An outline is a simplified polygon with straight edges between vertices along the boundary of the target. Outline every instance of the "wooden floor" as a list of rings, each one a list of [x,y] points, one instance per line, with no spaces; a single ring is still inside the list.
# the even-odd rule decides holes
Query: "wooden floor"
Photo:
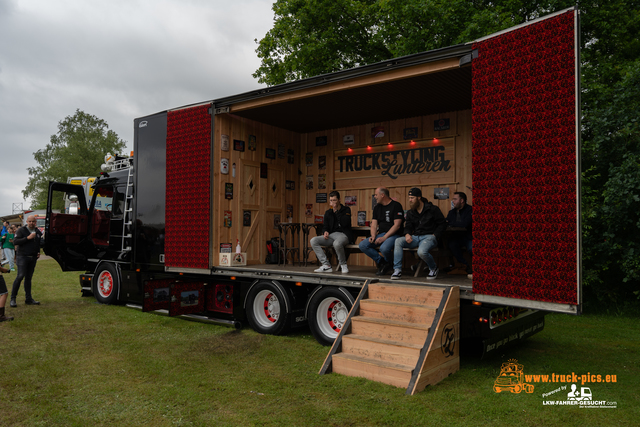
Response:
[[[426,280],[426,273],[422,273],[420,277],[413,277],[413,272],[408,269],[403,270],[402,280],[391,280],[391,273],[384,276],[376,276],[374,267],[358,266],[349,266],[349,273],[343,274],[339,271],[335,272],[337,266],[333,266],[333,272],[323,273],[313,273],[318,265],[298,266],[296,262],[295,266],[290,264],[283,265],[267,264],[251,265],[244,267],[234,267],[234,269],[263,270],[273,271],[273,273],[318,276],[329,278],[350,278],[360,280],[377,279],[383,282],[388,282],[402,284],[407,284],[437,286],[459,286],[461,291],[472,291],[472,280],[465,275],[457,274],[448,274],[441,271],[436,279],[430,280]]]

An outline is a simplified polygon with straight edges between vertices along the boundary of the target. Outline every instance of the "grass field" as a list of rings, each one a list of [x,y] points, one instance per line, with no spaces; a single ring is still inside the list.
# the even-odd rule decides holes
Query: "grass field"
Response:
[[[18,299],[19,307],[7,310],[16,320],[0,324],[0,426],[237,426],[252,425],[277,426],[456,425],[579,426],[638,426],[640,421],[640,329],[637,318],[624,317],[548,315],[545,330],[526,341],[523,345],[485,360],[462,358],[460,372],[414,396],[405,396],[405,390],[357,378],[317,374],[329,349],[318,344],[306,329],[285,337],[260,335],[248,329],[237,330],[141,312],[121,306],[99,305],[94,298],[80,298],[77,273],[62,273],[54,260],[39,261],[34,279],[34,297],[43,303],[39,306],[25,306],[22,291]],[[616,382],[576,384],[590,387],[594,400],[616,402],[617,409],[586,408],[543,405],[546,400],[566,400],[571,383],[536,383],[533,394],[496,393],[491,389],[503,362],[513,358],[524,365],[525,374],[575,374],[616,375]],[[546,397],[541,396],[563,386],[568,388]],[[9,286],[16,275],[5,274]]]

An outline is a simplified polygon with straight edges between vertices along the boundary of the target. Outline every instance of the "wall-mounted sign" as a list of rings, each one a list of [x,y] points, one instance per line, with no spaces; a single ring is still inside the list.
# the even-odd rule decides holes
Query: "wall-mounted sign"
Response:
[[[318,157],[318,169],[322,170],[325,169],[326,169],[326,155],[323,155]]]
[[[327,203],[327,193],[316,193],[316,203]]]
[[[416,141],[412,143],[407,142],[387,145],[357,148],[336,151],[334,159],[335,181],[338,183],[342,180],[362,180],[362,185],[356,188],[368,188],[372,179],[387,178],[393,180],[393,185],[427,185],[436,179],[440,182],[447,182],[453,180],[455,171],[454,162],[454,138],[443,138],[441,139]]]
[[[224,211],[224,227],[231,228],[232,226],[232,211]],[[231,252],[230,248],[229,246],[229,252]]]
[[[223,174],[228,174],[229,172],[229,159],[225,158],[221,158],[220,163],[220,172]]]
[[[286,149],[284,144],[280,144],[279,142],[278,147],[278,158],[280,158],[284,159],[286,156]]]
[[[379,126],[371,128],[371,134],[372,138],[380,138],[384,137],[385,133],[384,132],[384,126]]]
[[[343,144],[346,145],[353,145],[355,140],[355,136],[352,134],[350,135],[344,135],[343,138]]]
[[[256,136],[254,135],[249,135],[248,142],[248,147],[249,151],[256,151]]]
[[[449,199],[449,187],[442,187],[440,188],[435,188],[434,191],[434,199],[443,200]]]
[[[418,138],[418,127],[410,127],[412,128],[407,128],[403,129],[403,139],[405,140],[414,139]]]
[[[326,189],[326,174],[319,174],[318,177],[318,189]]]
[[[229,136],[227,135],[221,135],[221,150],[224,151],[229,151]]]
[[[295,190],[295,181],[286,180],[285,187],[288,190]]]
[[[287,152],[287,160],[288,164],[294,164],[295,158],[295,153],[293,149],[288,149]]]
[[[326,146],[327,144],[327,136],[318,136],[320,137],[316,137],[316,146]]]
[[[439,119],[434,121],[434,131],[438,131],[449,130],[450,128],[450,121],[449,117],[444,119]]]
[[[357,226],[365,226],[366,222],[366,211],[358,211],[357,216]]]
[[[234,140],[234,151],[239,151],[244,152],[245,150],[245,141],[243,140]]]
[[[271,159],[275,159],[276,157],[276,150],[271,148],[266,148],[266,158]]]
[[[312,190],[314,187],[313,183],[314,185],[313,175],[307,175],[306,178],[306,189],[308,190]]]
[[[225,183],[225,199],[233,199],[233,183]]]
[[[244,211],[243,212],[243,226],[251,226],[251,211],[246,210]]]

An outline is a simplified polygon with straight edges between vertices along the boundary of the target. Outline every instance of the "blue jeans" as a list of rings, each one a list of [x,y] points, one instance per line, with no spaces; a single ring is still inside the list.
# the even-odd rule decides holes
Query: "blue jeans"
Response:
[[[334,247],[338,260],[339,265],[346,265],[346,257],[344,247],[345,245],[349,244],[348,236],[341,232],[334,232],[329,234],[329,236],[326,240],[323,235],[317,236],[310,240],[310,245],[312,248],[321,265],[328,265],[329,263],[325,254],[321,247]]]
[[[7,248],[5,248],[4,251],[5,257],[8,261],[10,268],[13,269],[15,268],[15,262],[14,264],[15,254],[15,249]]]
[[[374,243],[369,242],[368,238],[360,242],[359,245],[360,250],[366,255],[373,259],[373,260],[377,265],[383,258],[387,262],[392,262],[394,257],[394,248],[396,239],[402,236],[396,235],[389,236],[381,245],[377,245]],[[384,237],[386,233],[380,233],[375,238]],[[383,254],[381,258],[379,252]]]
[[[428,235],[418,236],[412,235],[412,242],[407,244],[406,237],[401,237],[395,241],[394,254],[394,269],[402,269],[403,255],[403,248],[418,248],[417,252],[419,257],[425,262],[431,270],[437,269],[437,264],[429,252],[433,248],[437,246],[437,238],[433,235]]]

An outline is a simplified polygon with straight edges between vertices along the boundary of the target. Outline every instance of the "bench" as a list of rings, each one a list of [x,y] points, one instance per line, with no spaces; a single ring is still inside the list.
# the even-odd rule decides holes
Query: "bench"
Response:
[[[414,277],[419,277],[420,272],[423,270],[426,264],[422,259],[417,256],[417,248],[403,248],[403,252],[412,252],[415,258],[418,259],[418,264],[416,270],[415,268]],[[345,246],[345,254],[347,261],[351,252],[363,253],[360,249],[358,244],[349,244]],[[330,247],[323,247],[323,249],[330,263],[334,257],[337,261],[337,256],[333,247],[329,246]],[[436,259],[439,255],[439,249],[440,248],[436,247],[429,251]]]

